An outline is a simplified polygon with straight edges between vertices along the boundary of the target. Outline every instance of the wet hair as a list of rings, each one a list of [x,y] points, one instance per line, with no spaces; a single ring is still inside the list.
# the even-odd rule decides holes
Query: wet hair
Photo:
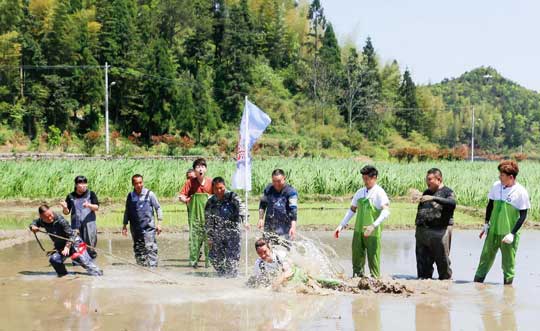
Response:
[[[203,158],[199,158],[197,159],[193,162],[192,167],[194,169],[198,166],[202,166],[207,167],[207,164],[205,159]]]
[[[39,206],[38,211],[40,215],[44,213],[45,212],[51,208],[46,204],[43,204]]]
[[[379,176],[378,175],[378,171],[375,167],[370,165],[365,165],[360,171],[360,172],[362,175],[366,175],[371,178]]]
[[[434,175],[439,179],[442,180],[443,178],[443,176],[441,170],[437,168],[432,168],[427,171],[427,175],[433,174]]]
[[[215,177],[212,181],[212,186],[214,186],[218,184],[224,184],[225,186],[225,180],[221,177]]]
[[[143,176],[139,174],[134,174],[131,179],[132,184],[135,178],[139,178],[143,179]]]
[[[255,246],[256,251],[259,248],[266,246],[270,248],[269,242],[264,238],[261,238],[257,240],[256,239]]]
[[[274,169],[272,173],[272,177],[277,176],[284,176],[285,178],[285,174],[284,170],[280,169]]]
[[[503,160],[498,166],[498,171],[507,175],[510,175],[516,178],[519,172],[519,167],[516,161],[512,160]]]

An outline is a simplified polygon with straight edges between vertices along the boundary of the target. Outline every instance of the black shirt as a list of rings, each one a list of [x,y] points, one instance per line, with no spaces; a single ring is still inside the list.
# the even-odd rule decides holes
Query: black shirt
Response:
[[[54,219],[52,223],[48,223],[44,222],[41,218],[35,220],[30,224],[30,228],[33,225],[45,229],[48,233],[56,235],[61,237],[68,238],[72,241],[75,241],[76,237],[76,233],[71,229],[69,222],[64,219],[61,215],[54,213]],[[67,241],[58,237],[50,236],[56,250],[63,250],[65,246]]]
[[[67,204],[68,210],[71,212],[74,207],[73,199],[75,198],[79,198],[83,197],[86,193],[86,192],[80,195],[75,191],[74,191],[67,195],[65,201]],[[90,203],[95,205],[99,205],[99,202],[96,194],[92,191],[90,191]]]
[[[433,228],[441,228],[453,225],[453,217],[456,204],[454,192],[448,187],[445,186],[435,192],[430,191],[429,189],[423,192],[423,195],[429,195],[434,196],[433,201],[419,202],[416,218],[416,224],[417,226],[421,225]]]

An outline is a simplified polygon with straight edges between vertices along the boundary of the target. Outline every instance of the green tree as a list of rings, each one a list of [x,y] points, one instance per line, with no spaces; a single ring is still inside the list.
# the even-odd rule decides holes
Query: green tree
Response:
[[[400,100],[400,108],[396,111],[395,115],[398,120],[397,123],[397,129],[404,137],[408,137],[413,130],[420,131],[423,120],[423,114],[422,110],[418,108],[418,103],[416,95],[416,87],[411,77],[409,70],[406,69],[403,76],[403,79],[398,91]]]

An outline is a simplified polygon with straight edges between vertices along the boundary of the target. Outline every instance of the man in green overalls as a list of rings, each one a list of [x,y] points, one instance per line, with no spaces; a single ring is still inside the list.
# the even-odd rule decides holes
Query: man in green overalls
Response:
[[[189,242],[189,260],[190,266],[196,268],[201,254],[202,247],[205,255],[205,267],[209,268],[208,249],[205,226],[205,206],[209,197],[212,193],[212,179],[206,176],[207,167],[205,159],[200,158],[193,161],[193,168],[196,174],[196,178],[191,178],[186,181],[179,195],[179,200],[187,204],[188,208]]]
[[[503,274],[505,286],[512,284],[515,273],[515,259],[519,241],[519,231],[527,216],[527,212],[530,207],[530,202],[528,193],[524,187],[515,181],[519,171],[516,161],[506,160],[500,163],[498,167],[500,180],[495,183],[488,195],[489,202],[486,211],[485,223],[479,237],[487,234],[482,251],[478,267],[474,279],[475,282],[483,282],[486,276],[493,264],[498,250],[501,249]]]
[[[353,277],[356,276],[363,277],[365,261],[367,255],[370,272],[372,277],[380,278],[380,260],[381,240],[382,222],[390,215],[389,206],[389,200],[387,195],[383,188],[377,185],[378,172],[376,168],[368,165],[361,169],[362,178],[365,186],[356,192],[352,200],[351,206],[340,224],[335,231],[334,235],[337,239],[340,233],[347,225],[356,212],[356,218],[352,246]]]

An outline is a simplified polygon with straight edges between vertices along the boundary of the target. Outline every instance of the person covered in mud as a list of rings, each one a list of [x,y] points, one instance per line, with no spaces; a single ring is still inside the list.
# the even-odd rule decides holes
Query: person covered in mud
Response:
[[[281,250],[273,250],[270,243],[264,238],[260,238],[255,243],[255,247],[258,257],[255,262],[253,273],[253,277],[247,282],[254,287],[262,285],[263,286],[268,286],[274,284],[281,284],[286,279],[292,275],[292,267],[286,256],[286,252]]]
[[[49,235],[54,245],[54,251],[50,254],[49,261],[57,273],[58,277],[62,277],[68,274],[64,261],[69,257],[85,269],[91,275],[100,277],[103,273],[94,263],[86,249],[86,245],[72,228],[68,222],[60,215],[53,212],[48,205],[44,204],[38,208],[39,218],[33,221],[29,227],[31,231],[35,233],[40,231],[40,228],[44,228]]]
[[[144,187],[143,176],[139,174],[134,174],[132,178],[133,191],[128,194],[126,200],[123,223],[122,235],[127,236],[127,226],[129,222],[133,245],[134,255],[137,264],[148,267],[158,267],[158,247],[155,234],[159,235],[162,231],[161,226],[161,222],[163,218],[163,213],[157,198],[155,194],[150,190]],[[154,211],[157,216],[157,224],[154,219]]]
[[[205,228],[205,206],[209,197],[212,193],[212,179],[205,176],[207,169],[207,165],[206,160],[202,158],[198,158],[193,163],[193,168],[197,177],[188,179],[185,183],[179,195],[179,201],[187,204],[188,212],[189,240],[189,263],[192,268],[197,268],[199,259],[201,258],[201,249],[202,247],[205,255],[205,267],[209,267],[208,254],[208,247]]]
[[[361,168],[362,179],[365,186],[357,191],[353,197],[350,208],[334,232],[334,236],[338,238],[341,231],[347,226],[349,222],[356,214],[356,218],[352,246],[352,254],[353,276],[363,277],[366,255],[366,253],[371,276],[376,278],[380,278],[380,260],[381,242],[382,222],[387,219],[390,214],[389,204],[390,202],[385,190],[377,184],[378,170],[372,166],[368,165]]]
[[[489,201],[486,210],[485,223],[479,237],[481,238],[486,235],[478,266],[474,278],[474,282],[483,282],[493,263],[499,249],[501,251],[502,257],[503,280],[505,285],[512,284],[515,274],[515,259],[519,242],[520,236],[519,232],[526,219],[528,211],[531,208],[528,191],[520,184],[516,180],[519,170],[518,164],[512,160],[505,160],[498,165],[499,177],[499,181],[495,182],[488,195]]]
[[[212,182],[213,194],[209,199],[205,207],[206,231],[209,248],[209,258],[219,276],[232,277],[237,277],[241,251],[241,233],[240,224],[247,225],[245,205],[239,196],[234,192],[227,190],[223,177],[215,177]]]
[[[415,222],[416,226],[415,239],[416,237],[416,250],[417,274],[419,279],[431,279],[434,271],[433,264],[436,264],[440,280],[452,279],[452,270],[450,266],[451,262],[449,257],[451,241],[451,234],[453,223],[453,217],[456,206],[456,200],[453,190],[443,184],[443,177],[441,169],[433,168],[427,171],[426,180],[427,187],[420,199]]]
[[[285,172],[281,169],[275,169],[272,173],[272,183],[265,188],[259,204],[259,215],[258,228],[268,232],[274,233],[287,239],[294,240],[296,236],[298,194],[295,188],[286,183],[286,179]]]
[[[63,210],[63,214],[67,215],[71,214],[71,228],[77,231],[83,241],[89,246],[96,247],[97,243],[96,213],[99,209],[99,203],[96,193],[88,189],[88,179],[84,176],[76,176],[74,182],[75,184],[74,191],[67,195],[66,199],[60,203]],[[97,252],[93,249],[89,247],[87,250],[91,258],[95,259],[97,256]]]
[[[196,173],[194,169],[192,168],[191,168],[186,171],[186,180],[189,180],[193,178],[196,178]]]

